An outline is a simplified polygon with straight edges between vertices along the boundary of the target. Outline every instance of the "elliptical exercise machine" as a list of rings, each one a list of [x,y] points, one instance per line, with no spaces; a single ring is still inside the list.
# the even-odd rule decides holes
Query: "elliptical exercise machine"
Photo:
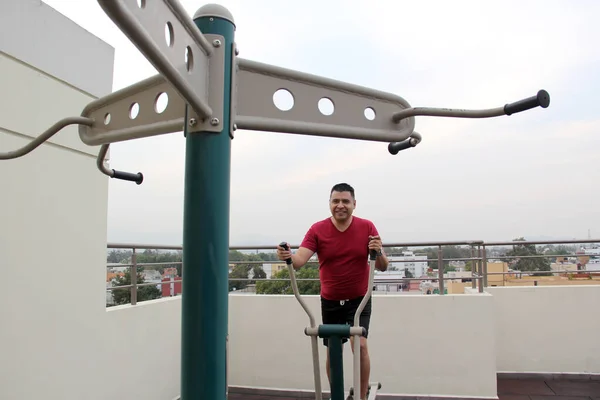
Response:
[[[331,400],[344,400],[343,348],[342,339],[354,337],[353,350],[353,385],[350,389],[346,400],[354,400],[354,393],[361,393],[360,356],[360,337],[366,336],[366,328],[359,326],[359,317],[372,294],[376,257],[376,251],[371,250],[369,254],[369,262],[370,270],[368,290],[355,313],[353,326],[342,324],[321,324],[317,326],[313,315],[299,293],[291,257],[285,260],[289,270],[291,283],[295,297],[308,315],[310,326],[305,328],[304,333],[311,338],[313,360],[315,391],[315,400],[322,400],[321,380],[318,347],[318,338],[327,338],[330,363],[330,372]],[[369,382],[368,400],[375,400],[378,391],[382,386],[380,382]],[[279,245],[286,250],[291,249],[285,241]]]

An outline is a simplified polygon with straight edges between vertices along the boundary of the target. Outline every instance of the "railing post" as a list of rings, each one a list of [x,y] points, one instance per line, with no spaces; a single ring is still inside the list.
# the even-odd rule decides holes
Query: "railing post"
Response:
[[[132,264],[130,267],[131,287],[130,289],[131,305],[137,305],[137,261],[136,248],[133,248],[132,259]]]
[[[484,269],[483,262],[483,252],[482,247],[480,244],[478,247],[479,258],[478,263],[479,261],[478,282],[478,291],[479,293],[483,293],[484,286],[483,285],[483,267]]]
[[[477,245],[476,250],[474,247],[474,254],[475,258],[473,266],[474,267],[475,275],[475,285],[472,287],[477,289],[479,285],[480,270],[479,249],[479,245]]]
[[[476,289],[476,280],[477,264],[475,258],[475,250],[474,246],[471,246],[471,270],[472,276],[471,274],[472,284],[472,289]]]
[[[483,268],[482,272],[483,278],[483,288],[488,287],[487,260],[487,254],[485,244],[484,244],[482,248],[482,260]]]
[[[440,244],[438,247],[438,269],[439,289],[440,295],[444,295],[444,283],[443,276],[444,278],[443,254],[442,247]]]

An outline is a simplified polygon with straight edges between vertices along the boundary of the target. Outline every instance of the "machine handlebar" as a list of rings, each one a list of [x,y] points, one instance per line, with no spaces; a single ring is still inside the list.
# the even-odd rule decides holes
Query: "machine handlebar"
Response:
[[[70,125],[80,125],[91,126],[95,123],[92,119],[83,117],[68,117],[60,120],[26,145],[16,150],[7,152],[0,152],[0,160],[5,160],[18,158],[28,154],[43,143],[47,141],[58,132],[62,129]],[[142,173],[131,173],[107,168],[104,164],[104,159],[109,148],[109,144],[102,145],[97,157],[97,167],[102,173],[112,178],[134,182],[140,185],[143,181],[143,177]]]
[[[369,252],[371,262],[372,261],[376,260],[377,256],[377,251],[375,250],[370,250]]]
[[[541,89],[536,95],[528,98],[504,105],[504,114],[509,115],[524,111],[537,107],[548,108],[550,101],[550,97],[547,91]]]
[[[403,119],[416,116],[455,117],[453,118],[485,118],[496,117],[504,115],[509,115],[537,107],[547,108],[550,103],[550,97],[547,91],[543,90],[539,90],[537,94],[534,96],[498,107],[489,109],[475,110],[456,109],[444,108],[415,107],[404,109],[393,114],[392,120],[397,123]]]
[[[398,152],[414,147],[421,142],[422,138],[420,134],[414,131],[413,131],[409,138],[403,141],[399,142],[393,142],[388,144],[388,150],[390,154],[394,155],[398,154]]]
[[[130,181],[135,182],[139,185],[143,182],[143,175],[141,172],[135,173],[131,173],[112,169],[108,169],[104,164],[104,159],[108,151],[110,145],[107,144],[102,145],[97,157],[97,168],[104,174],[112,178],[122,180]]]
[[[122,171],[114,170],[113,168],[112,172],[113,172],[111,177],[117,179],[135,182],[139,185],[143,182],[143,174],[139,172],[137,173],[131,173]]]
[[[300,295],[296,281],[292,258],[290,257],[285,260],[288,267],[291,283],[295,297],[309,317],[309,323],[311,328],[317,328],[316,320],[309,308]],[[313,366],[316,400],[322,400],[321,387],[321,376],[319,362],[319,353],[317,341],[317,336],[311,336],[311,344],[312,350]],[[282,242],[278,245],[287,251],[291,250],[287,242]]]
[[[286,243],[288,242],[281,242],[280,245],[280,247],[284,248],[287,251],[291,250],[290,249],[288,244]],[[293,259],[289,258],[285,260],[285,261],[288,266],[292,264],[292,260]]]
[[[316,321],[314,316],[300,295],[295,275],[292,258],[290,257],[285,260],[288,267],[292,289],[295,296],[298,301],[307,314],[309,318],[310,325],[312,328],[316,327]],[[288,251],[291,249],[287,242],[282,242],[278,245]]]
[[[538,107],[547,108],[550,103],[550,94],[544,89],[538,91],[536,95],[498,107],[490,109],[476,110],[453,109],[445,108],[413,107],[401,110],[393,114],[392,120],[397,123],[403,119],[411,117],[420,116],[448,117],[461,118],[485,118],[496,117],[504,115],[510,115]],[[399,152],[416,146],[421,141],[421,137],[418,133],[414,132],[405,141],[389,143],[388,148],[390,154],[395,155]]]

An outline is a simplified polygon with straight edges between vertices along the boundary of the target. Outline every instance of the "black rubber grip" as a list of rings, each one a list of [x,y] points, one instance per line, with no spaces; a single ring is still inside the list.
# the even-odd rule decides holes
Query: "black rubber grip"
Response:
[[[370,260],[376,260],[377,256],[377,253],[379,253],[375,250],[370,250],[369,254],[370,256]]]
[[[142,173],[139,173],[139,172],[135,174],[116,170],[113,169],[113,174],[112,178],[123,180],[136,182],[136,184],[140,185],[143,181],[143,177]]]
[[[389,143],[388,148],[388,152],[389,150],[390,154],[395,155],[399,152],[406,149],[413,147],[415,147],[413,146],[411,138],[409,138],[404,141],[400,142],[395,142]]]
[[[289,247],[287,243],[286,242],[282,242],[281,241],[280,246],[286,250],[289,250]],[[287,265],[291,265],[292,264],[292,260],[293,259],[289,258],[285,260]]]
[[[510,115],[537,107],[547,108],[550,103],[550,97],[548,93],[544,90],[539,90],[537,95],[512,103],[504,105],[504,111],[506,115]]]

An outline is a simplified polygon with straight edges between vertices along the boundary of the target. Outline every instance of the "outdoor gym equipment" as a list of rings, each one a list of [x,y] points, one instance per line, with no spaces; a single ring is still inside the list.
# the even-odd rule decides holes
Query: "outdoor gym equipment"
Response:
[[[107,168],[104,163],[106,152],[112,143],[183,131],[186,143],[183,239],[183,260],[185,275],[182,285],[181,399],[225,400],[227,391],[228,275],[231,140],[236,129],[254,130],[391,143],[387,147],[391,154],[416,146],[422,138],[415,130],[415,116],[436,116],[470,118],[484,118],[512,114],[536,107],[549,107],[549,95],[543,90],[533,97],[494,109],[477,111],[428,108],[413,108],[400,96],[322,77],[239,58],[234,38],[235,26],[233,17],[227,9],[217,4],[204,5],[190,18],[177,0],[97,0],[104,11],[157,70],[158,74],[89,103],[78,116],[62,119],[21,149],[0,153],[0,159],[13,159],[27,154],[67,125],[79,125],[79,138],[88,146],[101,146],[97,160],[98,169],[108,177],[142,183],[142,173],[129,173]],[[285,112],[277,109],[272,100],[274,92],[284,88],[293,94],[294,106]],[[323,115],[316,106],[321,98],[329,98],[336,108],[331,115]],[[168,100],[166,108],[162,108],[164,95]]]
[[[356,310],[352,326],[344,324],[321,324],[317,326],[314,316],[300,295],[297,284],[293,264],[291,257],[285,260],[289,270],[291,283],[294,295],[309,317],[310,326],[305,328],[304,333],[311,337],[315,392],[315,400],[322,400],[322,394],[320,368],[317,337],[322,338],[327,338],[329,343],[327,349],[330,358],[331,400],[344,400],[343,347],[342,339],[354,338],[353,349],[353,385],[350,389],[348,399],[352,399],[354,393],[361,394],[360,355],[360,337],[366,336],[366,329],[359,324],[361,314],[372,293],[377,252],[372,249],[369,253],[369,279],[367,292]],[[368,400],[374,400],[377,394],[377,390],[381,388],[381,382],[370,382]],[[285,241],[279,245],[286,250],[291,249]]]

